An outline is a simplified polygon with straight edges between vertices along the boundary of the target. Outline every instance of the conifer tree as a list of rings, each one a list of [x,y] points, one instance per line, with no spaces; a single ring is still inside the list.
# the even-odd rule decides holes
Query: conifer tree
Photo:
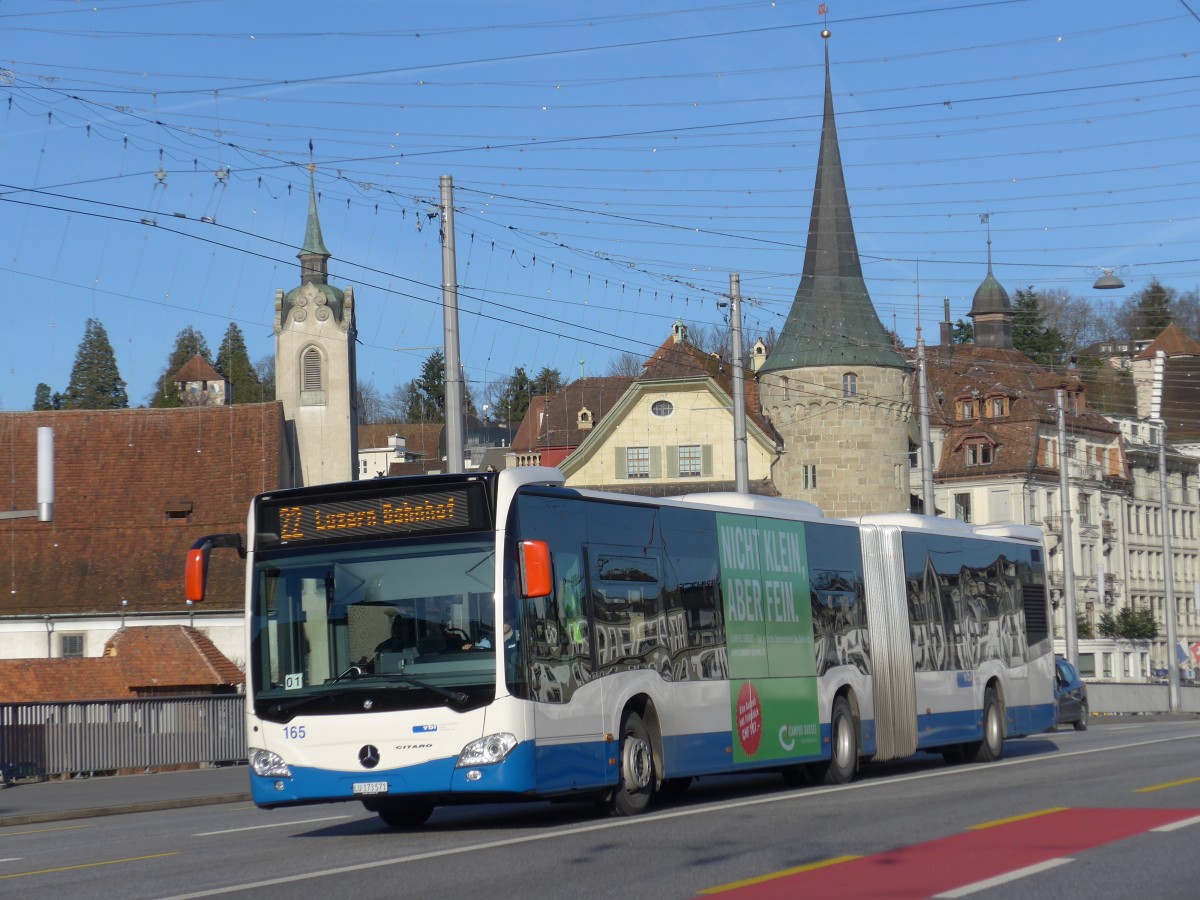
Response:
[[[35,389],[35,396],[32,408],[35,411],[42,411],[51,410],[55,408],[53,395],[50,386],[44,383],[39,383]]]
[[[212,357],[204,336],[191,326],[187,326],[177,334],[175,346],[170,355],[165,368],[157,381],[154,395],[148,399],[148,405],[153,408],[175,408],[182,405],[182,400],[178,385],[174,381],[174,376],[180,368],[198,354],[207,360]]]
[[[229,383],[232,394],[232,403],[256,403],[262,401],[262,392],[258,374],[249,357],[242,332],[236,323],[230,323],[218,351],[214,367]]]
[[[119,409],[128,407],[128,397],[125,390],[126,384],[121,378],[117,366],[113,349],[103,326],[98,319],[88,318],[84,336],[78,348],[69,383],[62,400],[62,408],[67,409]]]

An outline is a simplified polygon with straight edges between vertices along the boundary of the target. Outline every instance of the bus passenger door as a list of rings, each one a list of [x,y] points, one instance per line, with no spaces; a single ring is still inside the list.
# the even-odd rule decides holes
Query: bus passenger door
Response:
[[[528,599],[530,640],[527,647],[537,753],[536,758],[538,791],[549,792],[594,788],[603,784],[607,752],[604,740],[600,684],[594,683],[592,630],[587,603],[586,554],[581,545],[553,552],[554,593],[548,597]]]

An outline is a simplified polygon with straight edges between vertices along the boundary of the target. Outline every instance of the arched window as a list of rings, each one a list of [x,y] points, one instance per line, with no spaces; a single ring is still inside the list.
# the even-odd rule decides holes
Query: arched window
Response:
[[[315,347],[309,347],[302,353],[301,368],[301,392],[315,392],[323,390],[322,363],[321,352]]]

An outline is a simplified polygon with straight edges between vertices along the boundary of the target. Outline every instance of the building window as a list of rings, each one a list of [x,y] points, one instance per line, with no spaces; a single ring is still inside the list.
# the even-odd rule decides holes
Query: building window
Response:
[[[987,398],[986,404],[989,418],[1000,418],[1009,415],[1009,397],[1000,395],[994,395]]]
[[[702,449],[700,445],[678,446],[678,464],[680,477],[700,477],[703,473]]]
[[[1091,500],[1091,494],[1081,493],[1078,496],[1078,508],[1079,518],[1081,525],[1090,525],[1092,521]]]
[[[993,461],[993,445],[986,437],[965,439],[963,446],[967,466],[976,466],[991,465]]]
[[[971,515],[971,497],[970,493],[960,493],[954,495],[954,500],[955,518],[963,522],[968,523],[972,522]]]
[[[817,465],[802,465],[803,488],[807,490],[815,490],[817,487]]]
[[[60,654],[62,658],[83,658],[85,654],[85,635],[81,634],[61,634],[59,642]]]
[[[857,374],[852,372],[843,374],[843,397],[856,397],[858,393],[857,388]]]
[[[956,418],[959,420],[969,420],[975,418],[975,401],[971,398],[961,398],[955,401]]]
[[[654,416],[661,417],[668,417],[674,412],[674,406],[670,401],[664,400],[656,400],[651,406],[651,411]]]
[[[626,447],[626,478],[650,478],[650,455],[648,447]]]

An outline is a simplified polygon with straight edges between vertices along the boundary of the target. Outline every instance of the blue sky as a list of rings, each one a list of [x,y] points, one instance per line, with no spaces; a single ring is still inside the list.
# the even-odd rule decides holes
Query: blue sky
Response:
[[[2,0],[0,64],[0,287],[6,320],[0,332],[0,410],[29,409],[39,381],[63,391],[89,316],[107,328],[133,406],[146,402],[182,327],[199,328],[215,352],[230,321],[240,324],[253,360],[273,353],[274,294],[298,284],[311,146],[332,281],[356,286],[360,378],[385,393],[411,379],[442,338],[441,255],[435,211],[441,174],[454,177],[462,360],[474,391],[520,367],[598,376],[620,352],[650,353],[678,318],[695,325],[720,324],[731,271],[740,273],[747,333],[781,328],[798,283],[817,158],[823,87],[823,26],[827,25],[839,138],[864,273],[881,320],[912,343],[919,306],[927,339],[935,340],[944,296],[959,319],[986,273],[987,230],[979,218],[989,213],[995,274],[1011,293],[1025,285],[1084,296],[1100,314],[1155,278],[1183,292],[1200,286],[1200,4],[1190,0],[1046,0],[829,2],[824,18],[815,2],[686,0],[565,4],[544,2],[314,2]],[[1090,286],[1104,266],[1118,267],[1128,289],[1100,294]]]

